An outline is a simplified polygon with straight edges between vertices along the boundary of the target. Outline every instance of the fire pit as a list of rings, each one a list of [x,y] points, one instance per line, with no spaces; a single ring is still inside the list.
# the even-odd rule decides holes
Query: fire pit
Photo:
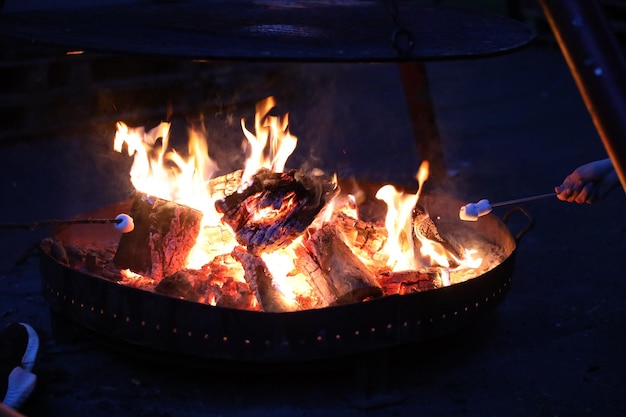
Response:
[[[511,279],[516,243],[503,222],[488,214],[472,224],[458,220],[460,202],[446,195],[419,194],[427,177],[427,163],[419,171],[417,192],[399,191],[392,186],[329,178],[321,174],[282,169],[297,140],[289,131],[285,119],[268,115],[274,104],[271,97],[258,104],[254,135],[241,122],[250,149],[246,169],[211,179],[210,161],[197,158],[207,150],[197,136],[190,148],[201,150],[187,159],[167,152],[167,130],[164,125],[148,132],[119,124],[115,147],[135,155],[131,176],[138,192],[135,198],[84,215],[88,218],[111,218],[124,211],[135,218],[135,230],[123,235],[112,228],[94,224],[73,224],[61,229],[42,243],[41,265],[45,292],[52,310],[101,335],[141,347],[208,359],[227,359],[261,362],[299,361],[368,351],[443,335],[467,325],[495,307],[507,292]],[[172,175],[179,185],[155,184],[164,161],[169,161]],[[196,183],[198,200],[192,199],[182,185]],[[192,166],[190,176],[185,175],[182,168]],[[164,138],[162,147],[155,146],[157,138]],[[138,137],[145,143],[141,146],[132,140]]]
[[[157,157],[177,166],[177,176],[184,180],[174,194],[160,195],[163,188],[144,175],[145,161],[136,158],[131,175],[138,194],[132,199],[84,215],[89,218],[111,219],[121,212],[129,212],[137,226],[127,236],[95,224],[66,226],[42,243],[41,267],[45,293],[53,311],[100,335],[138,347],[208,359],[228,359],[261,362],[290,362],[362,352],[436,337],[467,325],[500,303],[510,284],[516,243],[504,224],[490,214],[469,225],[457,219],[461,202],[444,195],[420,195],[426,174],[419,178],[417,191],[400,192],[393,187],[293,170],[285,172],[282,151],[273,150],[271,159],[217,179],[207,180],[214,168],[209,161],[181,161],[177,155]],[[273,1],[215,1],[206,2],[158,3],[67,10],[5,13],[0,18],[3,33],[15,37],[93,51],[101,50],[216,60],[335,62],[397,62],[405,70],[415,60],[482,56],[511,50],[527,44],[534,34],[527,27],[509,19],[463,10],[392,1],[318,2],[296,5]],[[125,139],[137,133],[152,146],[163,134],[164,125],[147,132],[119,125],[115,148],[140,156],[146,149]],[[251,155],[262,153],[266,143],[257,134],[267,126],[256,122],[256,137],[244,128]],[[186,193],[188,184],[200,184],[206,195],[189,200]],[[307,291],[291,285],[297,276],[308,284]],[[278,124],[271,133],[283,132],[286,126]],[[286,262],[283,251],[293,251]],[[153,42],[156,37],[172,42]]]
[[[462,225],[472,230],[472,238],[493,242],[506,254],[506,258],[493,269],[468,281],[422,292],[381,297],[370,301],[317,309],[280,313],[257,312],[207,305],[122,285],[91,273],[73,269],[58,261],[44,249],[41,254],[41,268],[44,292],[53,312],[103,336],[120,340],[139,347],[209,359],[228,359],[261,362],[281,362],[298,361],[364,352],[402,344],[426,340],[452,332],[469,325],[491,311],[502,301],[510,286],[514,264],[516,243],[506,226],[495,216],[487,215],[478,224]],[[66,244],[86,248],[115,244],[120,238],[114,231],[104,232],[100,226],[72,225],[54,234]],[[424,196],[424,203],[430,211],[450,220],[458,214],[459,201],[443,196]],[[129,208],[129,201],[88,214],[95,217],[113,215]]]

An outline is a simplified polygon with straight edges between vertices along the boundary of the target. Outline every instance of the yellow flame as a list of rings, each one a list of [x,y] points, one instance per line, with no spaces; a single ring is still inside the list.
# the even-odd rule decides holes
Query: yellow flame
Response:
[[[416,194],[407,194],[399,191],[394,187],[390,185],[386,185],[380,188],[376,194],[376,198],[384,201],[387,206],[387,212],[385,221],[385,225],[388,233],[388,238],[382,250],[388,255],[387,265],[394,271],[416,270],[419,266],[416,260],[413,238],[413,211],[419,198],[423,184],[427,180],[429,173],[429,165],[428,161],[423,161],[420,165],[416,177],[418,181],[418,189]]]
[[[210,180],[219,167],[210,157],[207,142],[207,133],[203,129],[191,128],[188,133],[188,143],[187,156],[183,156],[174,149],[168,149],[169,144],[170,122],[163,122],[147,132],[144,127],[130,127],[122,122],[118,122],[113,146],[114,150],[121,153],[125,147],[128,155],[134,157],[130,172],[131,182],[136,190],[149,195],[178,203],[201,211],[203,215],[201,232],[187,260],[187,267],[197,269],[208,263],[217,255],[230,252],[237,244],[234,235],[226,229],[219,229],[220,241],[218,245],[212,242],[216,227],[220,225],[220,217],[215,208],[215,201],[224,195],[215,196],[210,188]],[[256,104],[255,125],[255,134],[246,129],[244,120],[241,121],[243,132],[251,150],[245,164],[241,190],[259,169],[266,168],[278,172],[282,172],[289,157],[296,147],[297,138],[289,133],[288,124],[288,113],[281,118],[268,114],[275,106],[274,97],[269,97]],[[259,217],[268,214],[259,211],[254,214]]]
[[[118,122],[114,143],[114,150],[121,152],[125,143],[128,154],[134,158],[130,173],[131,181],[136,190],[152,196],[176,202],[202,211],[206,217],[216,217],[214,205],[207,185],[213,174],[217,169],[217,165],[209,158],[206,138],[203,133],[195,130],[189,130],[189,155],[186,159],[174,150],[168,151],[170,123],[164,122],[147,132],[143,127],[131,128],[122,122]],[[157,145],[158,139],[161,139],[161,146]]]
[[[132,271],[129,269],[121,269],[120,271],[121,275],[126,279],[135,280],[146,278],[145,277]]]
[[[319,214],[314,220],[310,227],[315,228],[321,228],[323,224],[331,222],[335,214],[335,210],[337,206],[338,199],[339,198],[335,197],[328,202]],[[332,183],[337,187],[338,179],[336,173],[333,176]]]
[[[449,251],[440,243],[422,235],[413,229],[413,211],[419,199],[423,186],[429,175],[429,161],[423,161],[420,166],[416,175],[418,186],[417,194],[407,194],[400,192],[394,187],[390,185],[385,185],[378,190],[376,197],[386,202],[387,208],[385,223],[388,234],[388,238],[383,249],[388,257],[387,266],[394,271],[416,270],[421,268],[440,267],[442,272],[441,274],[444,284],[449,283],[450,262],[451,258],[459,265],[458,269],[465,268],[477,268],[482,262],[482,258],[475,258],[476,250],[466,249],[463,256],[459,258]],[[414,236],[419,243],[419,253],[417,257]]]
[[[131,181],[136,190],[152,196],[175,202],[203,211],[203,223],[201,232],[187,260],[187,267],[198,269],[212,261],[216,256],[230,253],[238,244],[231,229],[220,222],[220,217],[215,208],[215,200],[225,196],[212,194],[210,179],[219,168],[209,155],[206,131],[190,129],[187,156],[168,149],[170,128],[170,123],[164,122],[148,131],[141,127],[132,128],[118,121],[113,148],[120,153],[126,148],[127,154],[134,157],[130,173]],[[443,280],[449,282],[450,253],[439,243],[418,235],[413,229],[414,210],[429,174],[429,161],[423,161],[417,173],[418,189],[415,194],[403,193],[390,185],[382,186],[375,195],[387,204],[386,226],[388,237],[382,250],[387,267],[394,271],[417,270],[424,267],[441,267]],[[269,114],[276,104],[272,96],[257,103],[253,133],[247,129],[242,118],[241,125],[248,154],[238,191],[246,188],[255,174],[262,168],[283,173],[287,160],[297,146],[297,138],[289,133],[288,113],[281,118]],[[274,279],[273,283],[287,303],[295,309],[299,298],[304,299],[312,290],[306,276],[297,270],[297,248],[302,244],[304,234],[287,247],[261,256]],[[357,198],[351,195],[343,200],[332,200],[312,224],[313,229],[333,220],[333,216],[340,212],[358,219]],[[473,269],[481,265],[482,259],[476,257],[476,251],[466,249],[461,259],[455,259],[455,263]],[[250,207],[256,220],[273,216],[272,209]],[[123,270],[125,279],[137,279],[142,276]],[[418,256],[415,246],[416,242],[420,243]],[[284,204],[295,203],[287,198]],[[233,277],[243,280],[243,268],[241,277]],[[427,265],[421,264],[425,258]],[[209,303],[216,301],[207,299]]]
[[[430,266],[438,266],[444,268],[449,272],[465,269],[474,269],[481,266],[483,259],[480,257],[476,257],[478,250],[467,248],[463,248],[463,252],[461,256],[457,256],[444,248],[439,242],[433,241],[418,233],[414,234],[420,243],[420,253],[428,262]],[[452,260],[458,265],[454,268],[450,268],[450,261]]]
[[[447,268],[450,266],[449,257],[451,254],[439,243],[435,241],[430,240],[423,236],[418,233],[415,235],[421,244],[420,249],[420,254],[424,257],[430,260],[430,264],[439,266]]]
[[[296,310],[298,305],[296,297],[301,294],[305,294],[311,291],[311,289],[304,279],[297,279],[298,272],[295,265],[295,261],[297,257],[295,253],[295,248],[302,244],[302,235],[296,239],[288,246],[271,252],[260,254],[273,278],[273,285],[291,309]]]
[[[416,270],[417,266],[415,260],[414,248],[412,236],[412,212],[417,202],[418,196],[399,192],[393,185],[385,185],[378,190],[375,197],[384,201],[387,206],[387,212],[385,220],[385,225],[388,233],[388,237],[382,250],[388,255],[387,265],[394,271]]]
[[[428,178],[429,174],[429,162],[425,160],[420,164],[420,166],[417,173],[416,178],[418,182],[417,199],[418,201],[424,184]]]
[[[246,161],[244,172],[242,177],[240,189],[245,189],[253,176],[260,168],[266,168],[276,172],[283,172],[287,160],[296,148],[298,138],[290,134],[288,127],[288,114],[285,114],[283,118],[269,115],[269,113],[275,106],[275,101],[273,97],[269,97],[256,104],[255,125],[255,135],[246,128],[244,119],[241,120],[241,126],[249,146],[249,155]]]

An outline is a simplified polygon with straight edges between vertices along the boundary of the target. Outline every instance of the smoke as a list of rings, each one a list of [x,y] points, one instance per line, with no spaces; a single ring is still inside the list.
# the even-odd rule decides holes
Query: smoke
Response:
[[[340,177],[347,177],[405,183],[414,179],[420,160],[417,153],[399,77],[394,65],[355,64],[310,64],[302,67],[299,85],[303,95],[294,105],[291,111],[291,130],[299,139],[298,149],[294,155],[300,167],[319,168],[328,173],[336,172]]]

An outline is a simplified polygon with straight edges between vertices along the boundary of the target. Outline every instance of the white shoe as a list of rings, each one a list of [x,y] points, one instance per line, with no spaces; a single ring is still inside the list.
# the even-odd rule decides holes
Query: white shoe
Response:
[[[14,409],[19,408],[30,395],[35,387],[37,379],[36,375],[17,366],[9,375],[6,395],[2,401],[3,404]]]
[[[29,325],[25,323],[18,323],[25,328],[27,332],[28,336],[28,341],[22,359],[22,366],[26,371],[31,372],[34,366],[36,357],[37,357],[39,346],[39,338],[37,332]]]

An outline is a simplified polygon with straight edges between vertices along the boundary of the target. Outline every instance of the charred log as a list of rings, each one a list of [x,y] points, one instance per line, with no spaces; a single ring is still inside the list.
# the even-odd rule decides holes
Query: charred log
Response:
[[[293,170],[287,173],[275,173],[262,168],[253,178],[253,182],[245,190],[231,194],[216,202],[216,210],[223,215],[222,221],[228,224],[236,234],[237,241],[253,254],[272,251],[288,245],[308,227],[323,208],[338,192],[338,186],[331,181],[327,181],[309,176],[300,171]]]
[[[255,294],[247,283],[234,277],[243,275],[243,269],[240,263],[231,256],[227,254],[216,257],[208,264],[199,270],[185,269],[163,278],[154,288],[154,292],[174,297],[216,306],[234,308],[245,310],[261,311]]]
[[[111,263],[115,248],[102,247],[98,250],[74,245],[66,245],[58,239],[53,237],[42,240],[39,248],[58,262],[73,269],[101,277],[108,280],[118,282],[122,279],[119,269]]]
[[[438,243],[452,255],[452,259],[449,259],[451,267],[458,266],[458,264],[455,259],[460,259],[463,255],[463,246],[449,237],[442,236],[436,224],[427,212],[419,205],[414,208],[413,230],[415,235],[424,237],[430,240]],[[420,244],[417,238],[413,238],[417,248]]]
[[[261,307],[258,301],[255,293],[247,282],[243,282],[240,277],[244,276],[243,266],[230,254],[224,254],[215,257],[210,263],[203,268],[207,270],[208,280],[200,283],[199,288],[201,295],[201,302],[218,306],[257,311],[261,311]]]
[[[41,241],[40,249],[45,253],[46,253],[58,262],[64,265],[69,266],[69,259],[66,251],[62,243],[59,239],[55,238],[46,238]]]
[[[162,278],[155,287],[154,291],[158,293],[178,298],[194,301],[198,301],[200,295],[196,288],[196,281],[188,271],[179,271],[171,275]]]
[[[229,277],[221,285],[211,284],[208,288],[203,302],[215,305],[216,306],[255,311],[262,311],[255,294],[251,291],[249,286],[246,282],[242,282]]]
[[[334,227],[329,224],[324,224],[324,226],[315,232],[304,244],[324,273],[329,285],[337,295],[336,304],[345,304],[359,302],[372,297],[378,297],[382,295],[382,290],[375,276],[351,251],[343,241]]]
[[[135,226],[134,231],[122,235],[113,261],[118,267],[149,276],[157,281],[184,268],[187,256],[194,245],[200,230],[202,215],[199,211],[177,203],[149,196],[142,193],[136,193],[129,213],[134,220]]]
[[[384,273],[379,276],[379,282],[383,289],[384,296],[399,294],[400,295],[430,290],[438,288],[442,286],[441,275],[434,270],[427,271],[413,271],[391,272]]]

